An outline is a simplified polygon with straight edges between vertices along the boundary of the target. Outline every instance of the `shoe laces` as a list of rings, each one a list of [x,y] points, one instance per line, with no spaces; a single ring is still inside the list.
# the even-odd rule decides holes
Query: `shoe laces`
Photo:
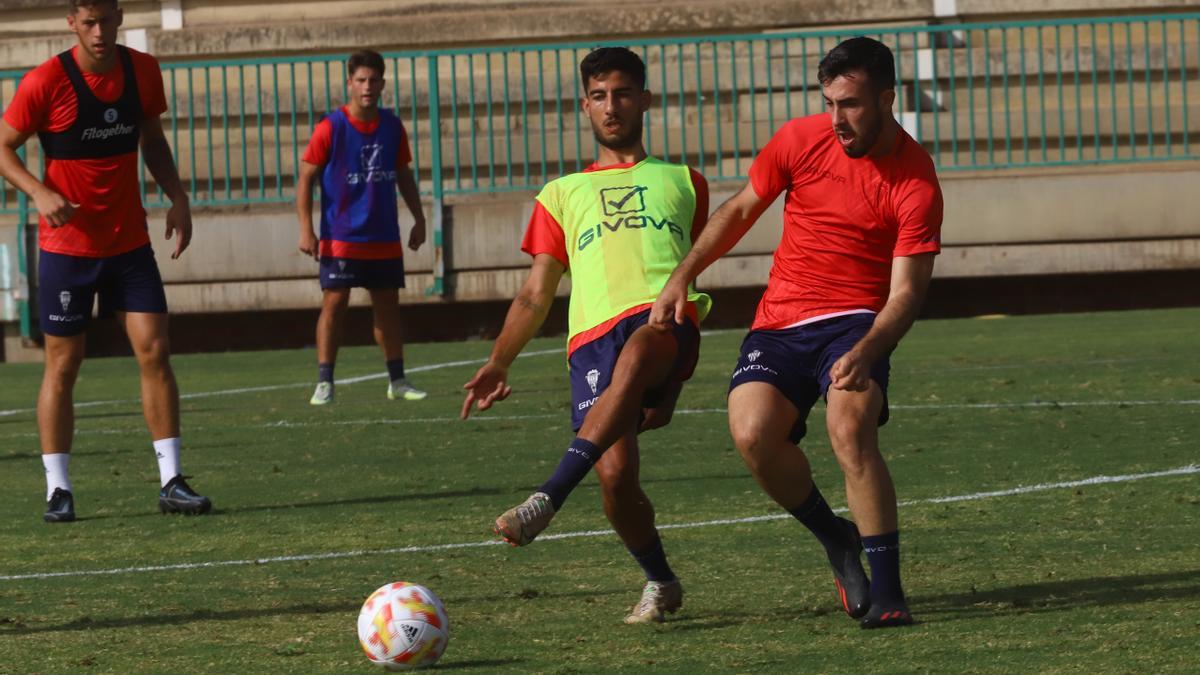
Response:
[[[643,590],[642,596],[638,604],[635,609],[635,613],[643,613],[655,609],[659,607],[664,597],[664,582],[648,581]]]
[[[537,493],[518,506],[516,512],[517,517],[522,524],[529,524],[537,520],[553,514],[553,506],[551,500],[545,495],[541,493]]]

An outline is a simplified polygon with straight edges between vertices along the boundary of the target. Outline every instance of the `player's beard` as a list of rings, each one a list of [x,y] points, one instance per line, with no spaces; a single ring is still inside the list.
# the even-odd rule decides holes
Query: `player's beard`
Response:
[[[601,132],[602,127],[599,127],[593,124],[593,134],[597,143],[613,151],[621,151],[640,144],[642,136],[643,126],[643,120],[641,115],[638,115],[630,124],[626,132],[616,137],[610,138],[605,138]]]
[[[856,159],[866,156],[876,145],[883,130],[884,118],[882,111],[877,109],[873,121],[862,134],[855,130],[855,142],[848,146],[843,146],[844,151],[848,157]]]

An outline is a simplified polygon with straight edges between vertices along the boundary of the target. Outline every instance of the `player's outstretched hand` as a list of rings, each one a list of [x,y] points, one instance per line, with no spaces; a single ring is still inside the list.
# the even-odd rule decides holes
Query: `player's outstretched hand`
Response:
[[[176,245],[175,251],[171,254],[172,259],[178,259],[190,244],[192,236],[192,221],[189,203],[185,200],[174,201],[167,213],[166,222],[166,231],[165,236],[168,241],[175,233]]]
[[[688,298],[688,290],[686,284],[681,284],[669,281],[657,297],[651,309],[648,322],[651,327],[661,330],[671,330],[675,324],[683,325],[686,315],[686,306]]]
[[[409,249],[416,252],[426,240],[426,227],[423,221],[414,224],[410,232],[408,244]]]
[[[511,394],[512,390],[511,386],[507,385],[507,368],[490,361],[477,371],[475,375],[464,387],[467,391],[460,415],[463,420],[468,418],[473,402],[479,412],[489,409],[494,402],[503,400]]]
[[[870,364],[861,355],[854,351],[850,351],[837,360],[830,369],[831,385],[834,389],[859,392],[867,391],[870,385]]]
[[[60,194],[50,189],[46,189],[34,193],[33,197],[37,211],[42,215],[50,226],[56,228],[65,225],[73,216],[78,206],[70,202]]]
[[[302,233],[298,247],[301,252],[315,260],[319,260],[319,242],[315,235],[311,230]]]

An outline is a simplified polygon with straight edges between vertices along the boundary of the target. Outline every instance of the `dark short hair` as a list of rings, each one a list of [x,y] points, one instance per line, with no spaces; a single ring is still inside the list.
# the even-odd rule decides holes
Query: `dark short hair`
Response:
[[[838,77],[852,71],[860,70],[866,72],[870,84],[878,91],[895,88],[895,62],[891,50],[881,42],[867,37],[855,37],[841,42],[822,58],[818,68],[818,80],[823,85],[827,85]]]
[[[73,15],[79,8],[106,4],[111,5],[115,8],[119,8],[118,0],[67,0],[67,7]]]
[[[362,67],[366,67],[377,71],[382,77],[385,73],[385,62],[381,54],[375,51],[364,49],[353,53],[349,58],[347,64],[347,75],[352,77],[357,70]]]
[[[646,77],[646,66],[640,57],[632,51],[624,47],[602,47],[592,51],[580,62],[580,73],[582,81],[585,86],[590,79],[609,72],[617,71],[625,74],[632,78],[641,89],[645,89]]]

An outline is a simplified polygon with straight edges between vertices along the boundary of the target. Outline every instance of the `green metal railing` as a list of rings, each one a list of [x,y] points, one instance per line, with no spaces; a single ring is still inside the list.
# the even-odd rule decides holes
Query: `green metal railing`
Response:
[[[817,61],[837,42],[852,35],[868,35],[886,42],[895,52],[898,78],[896,114],[907,129],[926,146],[941,171],[952,171],[1196,159],[1200,127],[1200,12],[1141,16],[899,27],[399,52],[386,53],[388,85],[383,102],[406,122],[422,192],[435,199],[434,244],[440,250],[440,205],[445,196],[535,190],[551,178],[583,168],[597,152],[583,111],[576,64],[592,47],[626,44],[644,57],[655,100],[643,123],[650,153],[694,166],[714,181],[743,179],[757,150],[785,120],[823,110],[816,74]],[[163,123],[195,206],[291,202],[297,165],[315,122],[345,99],[343,55],[164,63],[163,74],[169,109]],[[0,180],[0,213],[27,220],[27,206]],[[10,101],[22,72],[0,72],[0,101]],[[164,205],[163,193],[142,170],[145,200],[150,207]],[[28,145],[31,166],[40,171],[44,162],[35,142]]]
[[[926,145],[942,171],[1195,158],[1194,138],[1200,130],[1200,13],[1143,16],[905,27],[402,52],[386,54],[389,84],[384,102],[405,120],[423,193],[451,195],[536,189],[549,179],[584,167],[597,152],[581,108],[577,61],[596,45],[627,44],[644,57],[656,102],[644,121],[647,144],[655,155],[692,164],[714,180],[743,178],[755,153],[784,120],[822,110],[815,65],[828,49],[849,35],[867,34],[890,44],[896,55],[899,86],[896,113],[908,129]],[[342,55],[170,63],[162,66],[170,110],[163,119],[183,177],[196,206],[290,202],[296,167],[315,122],[345,99]],[[10,101],[21,73],[0,71],[0,99]],[[16,192],[0,180],[0,213],[17,213]],[[144,172],[147,205],[162,206],[163,195]],[[30,144],[30,159],[39,170],[43,162],[35,143]]]

